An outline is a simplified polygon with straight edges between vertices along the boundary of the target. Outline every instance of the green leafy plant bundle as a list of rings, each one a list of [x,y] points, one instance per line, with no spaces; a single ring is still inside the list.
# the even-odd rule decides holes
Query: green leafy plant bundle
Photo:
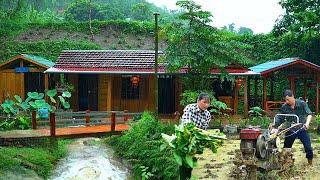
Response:
[[[162,136],[165,141],[166,142],[162,145],[162,149],[168,146],[173,150],[173,154],[175,159],[177,163],[181,166],[192,168],[196,167],[197,163],[197,159],[195,157],[196,154],[202,154],[205,148],[210,148],[212,152],[216,153],[218,148],[226,137],[218,130],[206,131],[196,128],[193,123],[189,123],[185,125],[175,126],[175,134],[171,135],[171,136],[163,133]]]

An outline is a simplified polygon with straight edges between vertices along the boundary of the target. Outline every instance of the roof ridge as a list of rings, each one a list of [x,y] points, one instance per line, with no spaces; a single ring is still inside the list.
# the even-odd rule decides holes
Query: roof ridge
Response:
[[[119,52],[123,51],[128,52],[142,52],[140,51],[145,52],[155,52],[155,50],[127,50],[124,49],[120,50],[62,50],[62,52]],[[158,52],[162,52],[164,51],[160,51]]]

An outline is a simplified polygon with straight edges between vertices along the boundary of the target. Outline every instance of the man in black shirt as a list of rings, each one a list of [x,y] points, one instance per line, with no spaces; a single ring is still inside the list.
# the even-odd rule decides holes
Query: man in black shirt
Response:
[[[310,122],[312,117],[312,113],[309,108],[307,104],[307,103],[302,100],[298,99],[295,99],[293,94],[291,90],[285,90],[284,95],[285,100],[285,104],[283,105],[282,106],[280,110],[282,114],[294,114],[298,116],[299,118],[299,123],[303,124],[304,128],[298,129],[294,129],[290,131],[288,131],[285,135],[284,148],[291,148],[296,138],[300,139],[300,140],[303,144],[306,153],[306,157],[308,160],[308,165],[312,165],[313,154],[313,150],[312,150],[310,137],[307,131],[310,125]],[[278,116],[276,120],[275,125],[276,128],[286,120],[291,123],[296,120],[292,118],[286,118],[282,116]]]

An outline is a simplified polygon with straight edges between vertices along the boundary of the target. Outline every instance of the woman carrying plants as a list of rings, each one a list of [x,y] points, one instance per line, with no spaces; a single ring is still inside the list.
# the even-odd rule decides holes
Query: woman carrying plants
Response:
[[[181,119],[181,123],[179,126],[175,126],[175,134],[171,135],[162,134],[163,138],[164,138],[167,145],[172,148],[174,157],[176,161],[179,165],[180,180],[185,180],[191,178],[192,169],[197,165],[197,160],[195,156],[197,154],[202,154],[205,148],[210,148],[214,152],[216,152],[218,146],[222,144],[222,139],[225,139],[225,136],[218,131],[207,131],[211,117],[210,112],[207,110],[210,105],[210,96],[206,93],[200,93],[197,99],[197,103],[190,104],[185,107],[184,112]]]
[[[198,128],[205,130],[208,128],[211,117],[210,112],[207,110],[210,105],[210,98],[208,94],[206,93],[200,93],[198,97],[197,98],[197,103],[190,104],[188,105],[184,108],[184,112],[181,119],[181,123],[184,125],[191,122]]]

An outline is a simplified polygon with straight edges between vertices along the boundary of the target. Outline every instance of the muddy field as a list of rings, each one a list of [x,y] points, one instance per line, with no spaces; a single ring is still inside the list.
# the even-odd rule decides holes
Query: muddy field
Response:
[[[240,140],[236,137],[229,137],[225,142],[222,147],[219,148],[217,153],[213,154],[210,150],[206,150],[201,156],[198,156],[198,167],[193,170],[192,176],[197,179],[219,179],[223,180],[230,179],[235,179],[230,176],[235,167],[233,160],[235,156],[235,150],[240,148]],[[319,135],[313,134],[311,135],[312,141],[312,145],[314,150],[314,154],[313,167],[307,166],[307,159],[306,159],[302,143],[297,139],[293,145],[293,149],[295,161],[295,166],[293,172],[290,176],[280,177],[276,171],[271,172],[273,178],[266,178],[267,176],[263,174],[258,173],[259,179],[292,179],[296,180],[305,179],[319,179],[320,173],[320,140]]]

